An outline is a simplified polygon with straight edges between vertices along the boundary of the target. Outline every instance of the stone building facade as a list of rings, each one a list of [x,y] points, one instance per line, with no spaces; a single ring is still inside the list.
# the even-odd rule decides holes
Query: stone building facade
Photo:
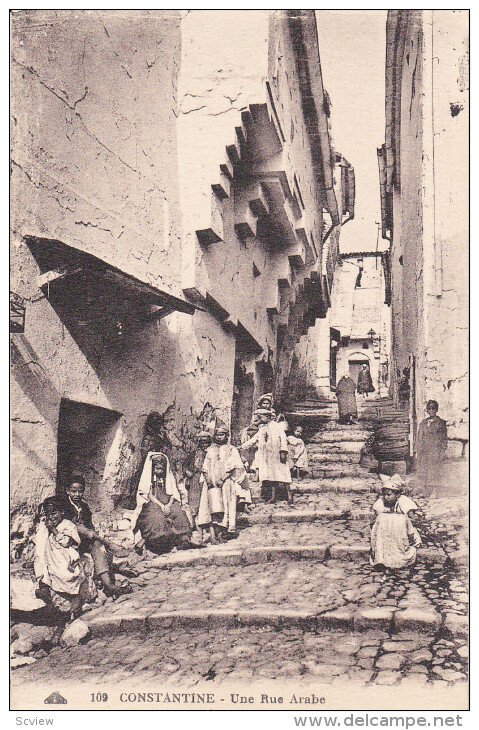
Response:
[[[271,388],[280,403],[299,340],[328,309],[341,222],[354,214],[354,170],[331,146],[329,108],[322,81],[314,11],[20,11],[13,15],[12,64],[12,291],[26,302],[25,329],[12,335],[12,510],[32,510],[44,497],[61,488],[72,471],[82,470],[89,485],[89,497],[96,510],[109,514],[135,486],[145,434],[169,454],[178,473],[192,448],[199,425],[217,417],[231,425],[234,433],[249,421],[256,395]]]
[[[418,421],[425,417],[425,403],[432,398],[439,402],[441,415],[447,420],[451,457],[464,456],[468,437],[468,62],[468,12],[460,10],[390,10],[387,23],[386,86],[386,142],[378,151],[382,212],[382,237],[390,242],[389,267],[392,326],[392,392],[397,399],[398,375],[406,366],[410,368],[411,402],[410,406],[412,446]]]
[[[384,259],[384,252],[369,252],[340,253],[333,284],[330,309],[324,319],[319,319],[300,342],[298,349],[297,379],[302,380],[308,390],[326,398],[334,397],[336,384],[342,374],[348,374],[356,381],[361,364],[368,364],[376,393],[385,396],[389,389],[390,310],[385,301],[386,291]]]

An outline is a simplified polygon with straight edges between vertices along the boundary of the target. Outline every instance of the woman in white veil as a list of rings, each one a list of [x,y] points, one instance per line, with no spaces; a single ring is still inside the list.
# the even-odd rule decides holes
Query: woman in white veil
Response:
[[[189,546],[192,529],[191,519],[187,510],[181,505],[181,498],[170,463],[166,455],[160,452],[149,452],[145,461],[137,492],[137,506],[133,519],[133,530],[136,536],[140,532],[146,548],[154,552],[165,552],[176,546],[184,545]]]

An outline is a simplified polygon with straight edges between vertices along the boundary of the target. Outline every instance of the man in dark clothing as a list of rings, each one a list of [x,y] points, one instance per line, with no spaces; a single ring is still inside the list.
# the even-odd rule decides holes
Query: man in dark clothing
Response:
[[[66,489],[66,498],[62,501],[65,517],[76,525],[79,534],[81,538],[80,551],[91,555],[94,564],[95,574],[101,581],[104,592],[109,596],[117,596],[123,593],[132,592],[129,586],[124,587],[116,586],[112,566],[112,556],[108,549],[109,541],[101,536],[95,531],[92,520],[92,512],[87,502],[83,499],[85,490],[85,482],[83,476],[75,475],[70,480],[69,485]]]
[[[409,410],[410,390],[410,368],[404,368],[398,384],[398,394],[400,407],[405,410]]]
[[[426,408],[428,417],[421,422],[418,428],[416,450],[419,476],[428,494],[433,495],[440,484],[445,454],[447,447],[447,423],[437,415],[439,406],[436,400],[428,400]]]
[[[337,399],[338,401],[339,423],[344,424],[351,424],[358,414],[355,394],[356,386],[353,380],[348,375],[344,374],[337,383],[336,392]]]
[[[364,395],[368,398],[368,394],[375,391],[372,380],[371,374],[369,368],[366,364],[363,364],[358,376],[357,388],[357,392]]]

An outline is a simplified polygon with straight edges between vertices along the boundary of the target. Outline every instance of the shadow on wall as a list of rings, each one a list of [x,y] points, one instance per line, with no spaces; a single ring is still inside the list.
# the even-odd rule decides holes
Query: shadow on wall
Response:
[[[153,451],[159,451],[165,454],[170,461],[174,473],[177,478],[183,478],[185,468],[191,461],[192,455],[196,448],[198,433],[202,430],[206,430],[213,434],[217,418],[216,409],[210,404],[206,402],[198,418],[193,417],[181,424],[179,432],[176,432],[176,420],[173,406],[168,407],[166,411],[162,414],[156,411],[150,412],[145,421],[136,469],[127,483],[123,493],[119,497],[115,506],[127,509],[134,509],[136,505],[136,495],[140,478],[148,452]]]
[[[164,321],[146,324],[135,316],[125,317],[119,330],[112,316],[96,319],[94,301],[74,318],[71,311],[66,313],[64,298],[54,306],[50,299],[43,300],[46,306],[33,333],[33,346],[23,334],[12,336],[12,375],[22,394],[18,422],[23,418],[25,409],[31,409],[41,426],[29,426],[36,429],[42,428],[48,435],[51,459],[46,467],[42,462],[43,435],[34,456],[30,452],[28,439],[22,431],[18,440],[16,428],[13,446],[21,466],[24,461],[32,466],[23,485],[14,477],[13,510],[27,503],[34,507],[57,487],[62,490],[74,470],[84,474],[93,505],[107,512],[128,502],[137,485],[143,462],[141,446],[146,433],[153,434],[153,447],[167,454],[177,475],[182,477],[185,464],[196,446],[196,435],[201,428],[216,420],[214,408],[207,402],[200,414],[195,406],[194,379],[203,372],[204,362],[216,376],[215,391],[224,394],[222,373],[214,371],[218,358],[212,365],[211,354],[204,354],[199,343],[189,338],[190,349],[184,353],[175,329],[170,330]],[[63,403],[72,413],[60,423]],[[187,373],[193,377],[173,378],[168,373]],[[192,371],[191,361],[194,355],[196,371]]]
[[[281,401],[281,408],[286,409],[292,406],[295,402],[304,399],[308,392],[307,375],[307,371],[305,367],[301,367],[298,355],[295,352],[292,357],[289,372],[285,379],[285,387],[282,394]]]

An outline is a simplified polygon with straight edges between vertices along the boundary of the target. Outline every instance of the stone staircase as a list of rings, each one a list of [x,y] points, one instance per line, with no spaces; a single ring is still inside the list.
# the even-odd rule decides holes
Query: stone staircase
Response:
[[[370,509],[380,485],[379,477],[360,466],[360,451],[383,413],[388,415],[393,405],[384,398],[360,403],[358,423],[348,426],[338,425],[336,402],[311,398],[297,404],[286,416],[291,427],[300,423],[304,428],[311,469],[307,479],[293,483],[294,505],[281,502],[270,506],[259,502],[259,485],[252,483],[255,503],[252,514],[239,518],[239,536],[227,544],[173,553],[136,562],[139,576],[131,581],[135,592],[84,614],[92,635],[88,651],[113,652],[116,645],[122,657],[118,671],[125,673],[125,642],[135,657],[137,645],[152,642],[151,652],[172,651],[167,645],[161,649],[169,634],[188,637],[178,676],[199,677],[191,647],[201,647],[201,658],[216,677],[270,677],[274,667],[281,679],[288,656],[290,676],[306,683],[321,674],[322,681],[359,681],[364,684],[398,684],[413,677],[418,682],[448,683],[464,680],[467,612],[464,602],[466,588],[455,575],[443,534],[426,521],[419,526],[424,542],[415,567],[395,573],[377,573],[369,567]],[[248,645],[248,667],[256,667],[251,676],[242,662],[240,649],[233,669],[217,648],[220,634],[229,647]],[[47,658],[22,671],[27,678],[53,670]],[[298,642],[294,659],[286,646],[293,632]],[[261,659],[274,646],[276,650],[267,667]],[[74,649],[66,651],[66,662],[76,662]],[[138,661],[144,659],[144,652],[130,671],[139,679]],[[166,670],[155,679],[172,679]],[[62,663],[57,657],[55,667],[60,671]],[[96,670],[91,670],[86,681],[91,681]]]

